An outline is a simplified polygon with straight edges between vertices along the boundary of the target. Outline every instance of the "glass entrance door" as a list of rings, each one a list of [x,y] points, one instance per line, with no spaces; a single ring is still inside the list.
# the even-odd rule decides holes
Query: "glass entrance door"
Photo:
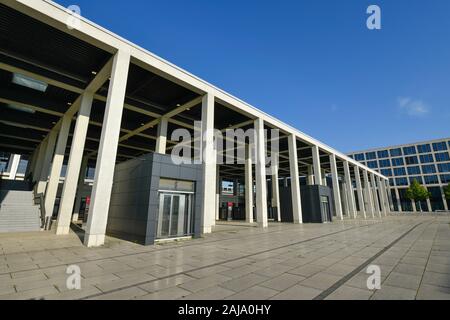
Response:
[[[192,196],[188,194],[164,193],[160,193],[160,197],[159,214],[157,236],[159,239],[187,236],[192,234]]]

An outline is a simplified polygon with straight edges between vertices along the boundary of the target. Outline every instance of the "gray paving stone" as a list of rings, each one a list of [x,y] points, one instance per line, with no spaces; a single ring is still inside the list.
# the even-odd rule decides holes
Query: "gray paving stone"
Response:
[[[274,290],[281,291],[285,290],[297,284],[301,281],[305,279],[306,278],[298,275],[288,274],[282,274],[260,284],[260,286],[263,286]]]
[[[426,284],[422,284],[418,291],[417,298],[419,300],[450,300],[450,288],[448,288],[436,286]]]
[[[310,300],[314,298],[319,295],[322,291],[322,290],[315,289],[310,287],[305,287],[300,285],[296,285],[272,297],[271,299],[276,300]]]
[[[329,288],[341,279],[341,277],[323,272],[320,272],[302,281],[301,281],[300,285],[314,288],[322,290],[325,290]]]
[[[200,279],[192,280],[184,283],[179,286],[182,288],[188,290],[192,292],[196,292],[200,291],[209,287],[215,286],[230,280],[230,278],[222,275],[217,274],[215,275],[210,276]]]
[[[324,299],[327,300],[369,300],[373,293],[372,291],[362,289],[345,285],[340,287],[326,298]]]
[[[221,286],[227,289],[237,292],[243,291],[244,290],[261,283],[266,281],[270,278],[256,274],[249,274],[242,277],[227,281],[221,284]]]
[[[372,297],[370,298],[373,300],[414,300],[416,296],[417,291],[415,290],[408,289],[383,285],[381,289],[381,290],[376,291]]]
[[[275,290],[259,286],[256,286],[249,288],[226,298],[226,300],[265,300],[270,298],[278,294],[280,292]]]
[[[187,300],[221,300],[225,298],[235,294],[235,292],[221,287],[219,286],[213,286],[192,294],[190,294],[182,298],[182,299]]]
[[[398,287],[408,289],[417,290],[419,287],[422,277],[421,275],[413,275],[395,272],[392,272],[388,277],[383,284],[383,286],[386,285],[394,287]]]

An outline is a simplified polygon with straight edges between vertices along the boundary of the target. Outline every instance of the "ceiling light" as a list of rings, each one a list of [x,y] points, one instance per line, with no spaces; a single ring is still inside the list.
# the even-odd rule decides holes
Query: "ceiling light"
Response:
[[[11,105],[13,104],[8,104],[7,107],[14,110],[28,113],[33,114],[35,113],[35,110],[31,108],[23,106]]]
[[[12,83],[30,88],[39,91],[44,92],[47,90],[48,84],[44,82],[28,77],[18,73],[14,73],[13,76]]]
[[[180,104],[175,105],[178,107],[179,107],[182,105]]]
[[[91,71],[92,75],[97,75],[97,72],[95,71]]]
[[[70,106],[73,104],[70,102],[68,102],[67,105]]]

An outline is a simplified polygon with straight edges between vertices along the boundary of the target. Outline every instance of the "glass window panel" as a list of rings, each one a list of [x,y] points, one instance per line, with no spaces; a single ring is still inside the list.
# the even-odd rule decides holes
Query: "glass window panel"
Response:
[[[372,160],[376,159],[376,152],[369,152],[367,153],[366,154],[366,159],[368,160]]]
[[[434,164],[432,165],[423,165],[422,168],[423,174],[430,174],[438,172],[436,170],[436,168]]]
[[[401,148],[397,148],[395,149],[391,149],[390,151],[391,157],[396,157],[404,155],[402,153],[402,152]]]
[[[423,145],[419,145],[418,148],[418,152],[422,154],[424,153],[428,153],[431,152],[431,146],[429,144],[425,144]]]
[[[437,175],[433,175],[431,176],[426,176],[424,177],[425,183],[426,184],[428,185],[433,184],[438,184],[439,182],[438,177]]]
[[[408,167],[408,174],[411,175],[420,175],[421,173],[420,168],[419,166],[416,166],[412,167]]]
[[[392,159],[392,166],[402,166],[404,165],[404,161],[403,158],[394,158],[396,159]]]
[[[444,173],[450,172],[450,163],[446,163],[444,164],[438,164],[438,168],[439,172]]]
[[[391,163],[389,159],[384,159],[386,160],[381,160],[379,161],[380,167],[380,168],[384,168],[392,166],[391,165]]]
[[[406,157],[405,160],[407,165],[409,165],[418,164],[419,162],[417,156],[414,156],[410,157]]]
[[[420,158],[421,163],[433,163],[434,161],[433,155],[431,154],[427,154],[425,155],[421,155]]]
[[[378,154],[378,158],[388,158],[389,156],[389,152],[386,150],[381,150],[383,151],[378,151],[377,154]]]
[[[394,168],[394,175],[397,176],[402,176],[406,175],[406,171],[405,168]]]
[[[415,146],[412,146],[408,147],[404,147],[403,149],[404,155],[412,155],[417,153],[416,150]]]
[[[439,153],[435,154],[436,160],[437,162],[441,162],[450,161],[450,156],[448,152],[443,152],[445,153]]]
[[[448,150],[448,148],[446,142],[440,142],[436,143],[433,143],[433,150],[436,151],[441,151]]]

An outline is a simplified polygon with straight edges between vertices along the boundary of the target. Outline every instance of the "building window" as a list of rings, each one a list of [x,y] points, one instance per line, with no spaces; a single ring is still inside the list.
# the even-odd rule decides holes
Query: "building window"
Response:
[[[446,163],[444,164],[438,164],[438,168],[439,172],[444,173],[450,172],[450,163]]]
[[[450,174],[444,174],[446,175],[442,175],[440,176],[441,180],[441,183],[448,184],[446,183],[450,183]]]
[[[416,150],[415,146],[412,146],[408,147],[404,147],[403,149],[404,155],[412,155],[417,153]]]
[[[410,177],[409,179],[411,185],[415,179],[418,183],[423,184],[423,180],[421,176],[413,176],[415,177]]]
[[[421,163],[432,163],[434,162],[433,155],[431,154],[427,154],[425,155],[421,155],[420,158]]]
[[[388,158],[389,156],[389,152],[386,150],[381,150],[383,151],[379,151],[377,152],[378,156],[379,159],[384,158]]]
[[[436,169],[435,165],[434,164],[432,165],[426,165],[422,166],[423,175],[424,174],[432,174],[437,172]]]
[[[437,143],[433,143],[433,150],[437,152],[438,151],[443,151],[448,150],[446,142],[441,142]]]
[[[396,182],[397,186],[407,186],[408,184],[408,179],[406,178],[396,178]]]
[[[355,160],[358,161],[364,161],[365,159],[365,158],[364,154],[356,154],[355,156]]]
[[[392,166],[391,165],[391,163],[389,159],[384,159],[386,160],[379,160],[380,168],[384,168]]]
[[[370,153],[366,153],[366,159],[368,160],[372,160],[376,159],[376,152],[368,152]]]
[[[441,162],[450,161],[450,157],[448,152],[443,152],[445,153],[439,153],[435,154],[436,160],[437,162]]]
[[[369,161],[367,165],[369,168],[374,169],[378,168],[378,164],[377,161]]]
[[[396,159],[392,159],[392,166],[402,166],[404,165],[404,161],[403,158],[394,158]]]
[[[409,175],[419,175],[421,174],[420,167],[418,166],[412,166],[414,167],[409,167],[407,168],[408,174]]]
[[[389,180],[390,186],[395,186],[395,179],[391,178]]]
[[[429,185],[434,184],[438,184],[439,182],[438,176],[437,175],[433,175],[431,176],[426,176],[424,177],[425,181],[425,184]]]
[[[383,175],[388,177],[392,176],[392,169],[382,169],[381,171],[381,175],[382,173]]]
[[[397,176],[404,176],[406,175],[406,171],[405,168],[401,167],[403,168],[394,168],[394,175]]]
[[[417,156],[412,156],[410,157],[406,157],[405,160],[407,165],[412,165],[417,164],[419,163],[418,158]]]
[[[425,144],[423,145],[419,145],[418,148],[418,152],[422,154],[425,153],[430,153],[431,151],[431,146],[429,144]]]
[[[402,152],[401,148],[396,148],[398,149],[391,149],[390,152],[391,157],[395,157],[402,156]]]

